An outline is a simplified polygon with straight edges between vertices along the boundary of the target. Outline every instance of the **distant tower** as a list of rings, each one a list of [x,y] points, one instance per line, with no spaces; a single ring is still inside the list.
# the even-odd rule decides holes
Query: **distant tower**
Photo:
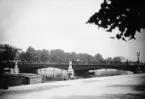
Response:
[[[140,63],[139,56],[140,58],[140,52],[137,52],[137,63]]]

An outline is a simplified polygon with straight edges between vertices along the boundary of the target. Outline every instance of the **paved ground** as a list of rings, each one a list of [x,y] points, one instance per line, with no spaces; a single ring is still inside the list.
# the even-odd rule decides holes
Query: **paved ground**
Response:
[[[95,78],[83,79],[68,81],[62,81],[47,83],[38,84],[23,86],[11,87],[7,90],[0,90],[0,99],[144,99],[145,97],[145,74],[138,74],[134,75],[123,75],[119,76],[107,77]]]

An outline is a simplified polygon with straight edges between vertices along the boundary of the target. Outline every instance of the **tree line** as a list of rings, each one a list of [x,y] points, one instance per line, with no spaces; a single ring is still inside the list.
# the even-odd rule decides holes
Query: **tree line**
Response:
[[[103,58],[101,54],[97,53],[97,54],[93,56],[94,55],[90,55],[86,53],[82,53],[70,52],[64,52],[63,50],[59,49],[54,49],[50,50],[50,51],[45,49],[39,50],[34,49],[33,47],[29,46],[27,50],[25,51],[27,52],[22,51],[21,54],[20,52],[17,58],[19,61],[20,59],[22,63],[34,63],[39,64],[56,63],[68,63],[70,59],[75,64],[89,64],[106,63],[121,63],[122,57],[116,56],[118,57],[109,57],[105,59]]]

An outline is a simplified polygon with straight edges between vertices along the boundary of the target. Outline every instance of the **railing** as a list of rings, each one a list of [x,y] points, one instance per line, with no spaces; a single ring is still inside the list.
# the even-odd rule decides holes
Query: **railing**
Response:
[[[99,63],[85,64],[78,64],[80,63],[76,64],[71,64],[74,65],[145,65],[145,63],[129,62],[126,62],[122,63],[124,62],[120,63],[115,63],[111,62],[113,63]],[[53,65],[51,66],[55,65],[59,66],[60,65],[70,65],[66,63],[58,63],[60,64],[56,63],[51,63],[49,64],[36,64],[37,65],[41,65],[39,66],[44,65]],[[9,67],[9,66],[12,67],[16,64],[13,62],[3,62],[2,65]],[[18,63],[18,65],[22,65],[23,63]],[[27,64],[32,65],[29,63],[25,63],[23,64]],[[34,65],[35,65],[35,64],[31,64]]]

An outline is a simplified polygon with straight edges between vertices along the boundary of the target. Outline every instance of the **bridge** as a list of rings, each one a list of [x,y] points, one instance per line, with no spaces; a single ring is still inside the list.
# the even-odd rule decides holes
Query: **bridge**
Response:
[[[129,63],[127,64],[123,63],[117,64],[72,64],[71,66],[73,69],[76,75],[77,74],[81,74],[83,75],[88,74],[89,70],[101,69],[105,68],[103,69],[115,69],[128,71],[132,71],[134,73],[139,73],[139,71],[145,72],[145,66],[144,64],[140,64],[139,59],[140,52],[137,52],[137,55],[138,59],[137,63],[132,63],[134,64]],[[69,64],[50,64],[52,63],[48,64],[20,64],[19,62],[18,67],[20,72],[31,73],[37,73],[38,69],[43,68],[49,68],[47,67],[57,68],[65,70],[68,70]],[[14,64],[16,63],[1,63],[1,62],[3,59],[2,52],[4,52],[5,51],[7,47],[11,47],[13,49],[20,50],[22,50],[13,46],[7,45],[9,44],[3,45],[5,44],[0,44],[0,50],[1,54],[0,59],[0,74],[3,69],[3,68],[7,67],[10,68],[14,68],[17,73],[17,69],[18,70],[16,65]]]
[[[88,75],[89,71],[89,70],[104,69],[114,69],[121,70],[130,71],[136,74],[137,73],[141,72],[140,71],[144,73],[145,71],[145,64],[139,64],[135,63],[131,64],[123,63],[119,63],[121,64],[72,64],[72,67],[74,71],[75,75]],[[25,72],[26,73],[37,73],[38,69],[51,67],[53,68],[57,68],[65,70],[69,70],[68,69],[69,64],[55,64],[51,63],[53,64],[18,64],[19,71],[23,73]],[[9,67],[13,68],[15,66],[14,62],[13,64],[3,64],[4,67]]]

